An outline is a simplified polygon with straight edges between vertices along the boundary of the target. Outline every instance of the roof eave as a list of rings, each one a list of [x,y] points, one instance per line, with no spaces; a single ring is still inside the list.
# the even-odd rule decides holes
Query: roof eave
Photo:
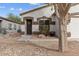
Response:
[[[20,13],[20,17],[21,16],[28,13],[41,9],[47,7],[51,5],[46,4],[44,5],[31,10]]]

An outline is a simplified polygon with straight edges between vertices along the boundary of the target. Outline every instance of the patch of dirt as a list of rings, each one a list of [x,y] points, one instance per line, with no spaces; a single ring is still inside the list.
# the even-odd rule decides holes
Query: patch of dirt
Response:
[[[44,46],[39,46],[35,44],[28,41],[27,42],[24,42],[24,41],[21,42],[21,41],[18,41],[19,38],[22,38],[20,36],[19,37],[11,37],[11,36],[7,36],[5,35],[5,36],[0,36],[0,54],[1,56],[53,56],[56,55],[57,56],[58,55],[58,56],[63,56],[63,55],[66,55],[68,56],[71,55],[72,56],[72,55],[75,56],[75,55],[78,55],[79,56],[79,42],[78,41],[70,41],[68,42],[68,51],[64,52],[63,53],[59,52],[57,49],[58,49],[58,44],[57,44],[58,42],[56,41],[49,42],[47,43],[47,40],[46,43],[45,43],[45,41],[43,41],[39,44],[44,45],[43,43],[45,43],[46,46],[46,43],[47,43],[47,45],[52,47],[52,49],[46,48]],[[56,49],[53,49],[53,48],[56,48]],[[54,43],[52,44],[52,43]],[[51,45],[50,45],[51,44]]]

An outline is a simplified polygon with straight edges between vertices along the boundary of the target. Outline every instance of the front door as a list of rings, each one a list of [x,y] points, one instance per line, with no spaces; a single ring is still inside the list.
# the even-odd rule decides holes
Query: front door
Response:
[[[32,19],[28,19],[27,22],[27,34],[30,35],[32,34]]]

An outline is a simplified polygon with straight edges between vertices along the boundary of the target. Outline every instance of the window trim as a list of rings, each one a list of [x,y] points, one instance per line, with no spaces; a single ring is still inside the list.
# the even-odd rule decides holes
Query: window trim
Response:
[[[10,22],[8,25],[8,29],[11,30],[12,30],[12,24]]]
[[[44,26],[45,27],[46,26],[45,21],[48,20],[49,22],[48,26],[47,24],[48,30],[49,33],[50,31],[50,19],[52,18],[48,18],[43,16],[43,17],[38,18],[38,21],[37,19],[39,26],[39,32],[40,30],[40,26]],[[42,25],[38,22],[43,21],[45,23]],[[47,19],[45,20],[40,20],[42,19]],[[47,32],[47,34],[48,34],[48,33]]]

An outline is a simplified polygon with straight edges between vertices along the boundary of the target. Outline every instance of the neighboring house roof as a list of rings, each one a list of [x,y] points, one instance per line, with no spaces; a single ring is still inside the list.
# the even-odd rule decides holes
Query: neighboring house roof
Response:
[[[0,16],[0,20],[1,19],[11,22],[18,24],[25,24],[22,22],[19,23],[13,20],[10,20],[6,18]]]
[[[34,11],[47,7],[51,5],[46,4],[44,5],[43,5],[34,9],[27,11],[20,13],[20,15],[23,15]]]

